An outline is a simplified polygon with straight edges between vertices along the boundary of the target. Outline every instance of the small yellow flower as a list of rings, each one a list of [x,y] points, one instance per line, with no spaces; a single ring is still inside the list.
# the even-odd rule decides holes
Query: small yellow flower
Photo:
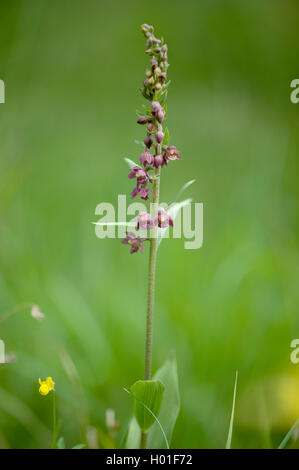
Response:
[[[38,380],[38,381],[40,385],[39,389],[39,393],[44,396],[48,394],[51,390],[54,390],[55,383],[51,377],[48,377],[44,380],[46,381],[42,381],[40,377]]]

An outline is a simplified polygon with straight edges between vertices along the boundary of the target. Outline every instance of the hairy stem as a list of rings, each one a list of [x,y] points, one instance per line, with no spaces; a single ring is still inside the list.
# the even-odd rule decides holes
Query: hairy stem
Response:
[[[153,321],[155,289],[155,278],[156,262],[158,243],[157,235],[158,233],[158,228],[155,224],[151,231],[148,279],[148,291],[147,310],[146,333],[145,362],[145,374],[144,376],[145,380],[151,380],[152,351]],[[155,178],[153,186],[153,190],[155,197],[153,198],[152,213],[152,221],[157,216],[159,203],[160,181],[160,170],[158,167],[155,171]],[[156,155],[161,154],[161,144],[157,144],[156,149]],[[162,130],[162,126],[158,123],[158,131]]]

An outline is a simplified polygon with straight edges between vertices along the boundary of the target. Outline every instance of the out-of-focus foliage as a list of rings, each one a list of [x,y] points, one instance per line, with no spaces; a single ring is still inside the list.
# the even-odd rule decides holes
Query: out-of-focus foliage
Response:
[[[51,439],[51,400],[38,394],[37,377],[55,376],[58,413],[67,448],[85,440],[86,429],[92,446],[97,446],[96,428],[101,445],[111,446],[115,436],[105,437],[105,409],[114,408],[121,426],[118,439],[124,436],[132,411],[132,399],[123,389],[143,377],[144,339],[146,299],[147,252],[131,256],[119,240],[98,240],[94,232],[95,208],[103,200],[116,204],[118,194],[128,194],[132,187],[124,157],[137,161],[140,149],[133,139],[142,140],[144,131],[136,123],[136,110],[143,100],[138,91],[147,63],[140,23],[155,24],[158,35],[163,35],[169,46],[169,68],[168,121],[171,142],[179,149],[184,160],[168,165],[162,176],[161,201],[171,201],[185,181],[197,180],[183,195],[204,204],[204,244],[200,250],[184,250],[183,240],[164,240],[158,254],[153,366],[156,371],[175,347],[181,394],[181,409],[171,445],[178,448],[225,447],[230,418],[235,370],[239,374],[232,447],[276,447],[299,416],[299,365],[290,364],[290,341],[299,336],[298,176],[299,106],[289,102],[290,82],[298,73],[297,34],[298,3],[294,1],[186,1],[171,0],[146,2],[59,0],[1,2],[0,56],[1,60],[0,77],[6,84],[6,103],[0,105],[0,314],[25,302],[37,304],[46,317],[38,323],[26,309],[0,324],[0,338],[5,341],[6,352],[16,354],[16,361],[0,366],[0,447],[48,447]]]

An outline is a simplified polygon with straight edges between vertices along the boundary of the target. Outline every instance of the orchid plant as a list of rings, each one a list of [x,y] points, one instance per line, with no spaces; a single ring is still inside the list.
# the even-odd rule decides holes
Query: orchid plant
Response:
[[[144,242],[149,243],[148,295],[147,303],[144,380],[137,381],[128,391],[135,399],[135,418],[131,421],[127,438],[127,447],[168,447],[180,405],[175,357],[171,357],[161,369],[152,378],[152,352],[153,322],[155,291],[155,278],[157,251],[162,234],[169,226],[173,227],[174,221],[171,212],[176,215],[178,207],[171,205],[169,213],[159,205],[161,171],[165,169],[169,162],[182,159],[178,150],[174,145],[169,145],[169,133],[168,128],[164,126],[167,115],[167,106],[166,102],[169,83],[167,79],[168,61],[168,48],[164,40],[155,37],[153,25],[143,24],[140,28],[146,39],[146,53],[150,58],[150,66],[146,71],[141,90],[143,97],[147,100],[147,104],[143,106],[143,112],[138,114],[137,124],[145,127],[145,135],[143,143],[143,151],[140,155],[138,165],[126,158],[130,166],[129,179],[135,180],[135,186],[131,193],[131,197],[151,202],[149,212],[143,211],[138,213],[135,232],[127,232],[122,242],[130,246],[130,253],[144,252]],[[146,230],[146,236],[140,236]]]

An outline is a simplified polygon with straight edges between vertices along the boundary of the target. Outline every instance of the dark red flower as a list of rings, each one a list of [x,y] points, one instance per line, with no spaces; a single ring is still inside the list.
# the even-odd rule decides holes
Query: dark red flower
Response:
[[[146,229],[150,227],[152,225],[151,220],[150,214],[144,211],[141,211],[138,216],[137,221],[137,230],[142,229]]]
[[[141,167],[135,166],[130,169],[131,171],[128,176],[129,179],[137,178],[137,182],[138,186],[145,184],[148,181],[152,183],[153,181],[151,177],[148,172],[147,172],[143,169]]]
[[[181,156],[180,156],[179,152],[175,146],[168,146],[165,151],[165,152],[163,156],[164,164],[167,164],[168,160],[181,160]]]
[[[156,197],[153,192],[149,189],[137,186],[132,192],[131,195],[132,198],[134,198],[138,195],[144,200],[148,200],[149,196],[149,192],[153,197]]]
[[[168,215],[166,211],[162,209],[160,209],[158,210],[158,214],[155,218],[155,225],[158,225],[158,227],[163,228],[168,227],[169,225],[173,227],[173,222],[172,218]]]
[[[130,252],[131,254],[137,252],[139,249],[139,247],[142,254],[143,252],[143,245],[142,240],[138,237],[136,237],[134,233],[130,232],[127,232],[126,234],[127,236],[122,241],[123,244],[127,244],[131,246]]]

